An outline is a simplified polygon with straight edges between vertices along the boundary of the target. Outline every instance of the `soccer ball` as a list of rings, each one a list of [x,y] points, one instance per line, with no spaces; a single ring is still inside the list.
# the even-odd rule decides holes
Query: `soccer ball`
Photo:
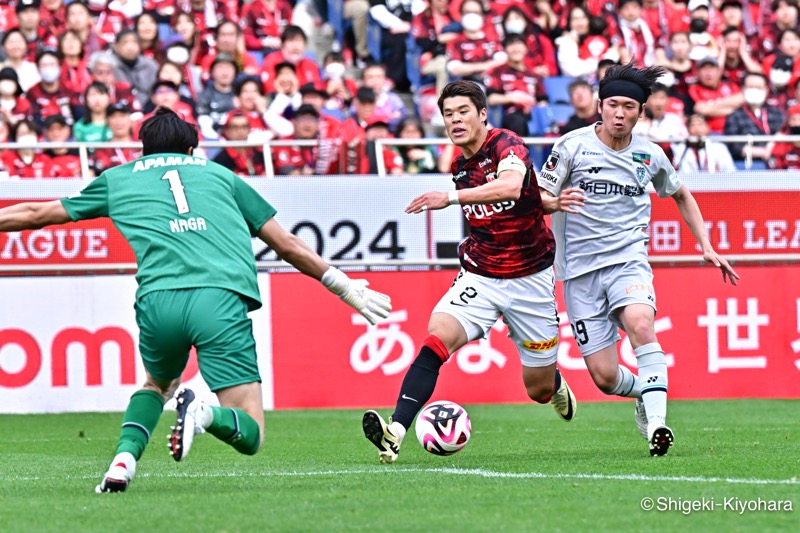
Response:
[[[415,429],[418,440],[424,449],[433,454],[443,456],[451,455],[463,449],[470,437],[471,431],[471,422],[465,409],[456,403],[448,401],[436,401],[425,406],[418,415],[415,425]]]

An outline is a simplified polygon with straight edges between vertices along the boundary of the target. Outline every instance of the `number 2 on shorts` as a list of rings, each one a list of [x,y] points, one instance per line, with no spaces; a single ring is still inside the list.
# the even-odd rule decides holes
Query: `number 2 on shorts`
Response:
[[[179,214],[184,214],[190,212],[187,199],[185,194],[184,189],[178,170],[173,169],[166,172],[161,179],[165,179],[169,181],[170,188]]]

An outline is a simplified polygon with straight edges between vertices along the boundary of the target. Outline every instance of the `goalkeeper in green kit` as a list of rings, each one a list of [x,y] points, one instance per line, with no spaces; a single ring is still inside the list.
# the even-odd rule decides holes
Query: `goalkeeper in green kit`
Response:
[[[187,458],[195,435],[208,432],[243,454],[254,455],[263,443],[264,414],[255,345],[249,312],[262,306],[250,236],[257,236],[302,273],[318,280],[373,324],[391,311],[390,297],[367,288],[366,280],[353,280],[327,263],[298,238],[283,229],[274,219],[275,209],[252,188],[226,168],[191,154],[198,143],[197,131],[172,111],[161,107],[140,129],[144,157],[107,170],[78,193],[58,201],[21,203],[0,210],[0,231],[18,231],[100,217],[110,217],[135,252],[138,267],[135,312],[140,333],[139,348],[146,372],[146,383],[130,399],[124,418],[114,460],[97,488],[97,492],[124,492],[135,474],[136,466],[160,418],[166,400],[175,394],[178,416],[169,441],[170,453],[177,462]],[[197,399],[190,389],[177,389],[192,346],[196,348],[201,375],[217,397],[221,407],[211,406]]]

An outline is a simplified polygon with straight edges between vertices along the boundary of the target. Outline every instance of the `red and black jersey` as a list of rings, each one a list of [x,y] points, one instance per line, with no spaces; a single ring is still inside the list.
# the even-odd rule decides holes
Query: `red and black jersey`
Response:
[[[72,107],[79,101],[79,94],[71,91],[62,85],[54,92],[46,92],[43,88],[42,83],[38,83],[28,90],[27,95],[32,105],[31,113],[34,119],[42,123],[48,116],[60,114],[66,119],[68,124],[71,125],[75,122]]]
[[[115,81],[114,85],[109,90],[109,92],[111,103],[119,103],[125,105],[133,112],[140,112],[142,108],[141,104],[136,97],[135,91],[130,84],[120,81]]]
[[[695,104],[699,102],[704,102],[712,104],[716,101],[737,94],[741,92],[739,86],[732,83],[721,81],[716,87],[712,88],[697,84],[689,87],[689,95]],[[707,117],[709,127],[712,133],[723,133],[726,116],[715,116],[713,117]]]
[[[50,11],[43,5],[40,6],[40,25],[45,27],[48,33],[54,35],[60,35],[66,30],[66,2],[63,2],[56,11]]]
[[[124,164],[142,156],[142,150],[138,148],[103,148],[101,149],[96,149],[90,159],[90,165],[98,176],[104,171],[110,168]]]
[[[496,52],[503,50],[498,42],[484,37],[477,39],[469,39],[462,34],[449,43],[447,47],[448,59],[468,63],[485,62],[491,60]]]
[[[800,147],[792,143],[777,143],[772,153],[773,157],[770,163],[770,168],[786,170],[800,170]]]
[[[28,98],[24,94],[16,98],[14,107],[7,114],[14,123],[24,119],[32,118],[32,107]]]
[[[45,48],[56,48],[58,43],[56,38],[53,34],[49,32],[45,26],[40,25],[37,29],[37,35],[31,40],[26,35],[27,49],[26,59],[36,64],[37,54]]]
[[[246,3],[241,9],[241,17],[239,21],[239,25],[243,32],[246,49],[260,51],[264,48],[262,43],[264,38],[269,37],[279,38],[286,26],[290,24],[292,16],[292,7],[284,0],[277,0],[274,9],[269,8],[264,0],[256,0],[250,3]]]
[[[8,171],[10,177],[23,178],[51,178],[58,177],[57,173],[57,169],[51,160],[47,155],[40,153],[35,154],[33,158],[30,162],[25,162],[15,150],[7,150],[3,156],[3,160]]]
[[[81,177],[82,173],[80,156],[78,149],[69,149],[65,154],[57,154],[51,150],[47,150],[44,152],[51,160],[55,168],[55,174],[57,177],[68,178]]]
[[[507,63],[491,70],[486,76],[485,81],[487,95],[496,94],[508,95],[517,92],[522,92],[534,97],[538,100],[545,100],[547,97],[542,78],[528,70],[517,70]],[[526,113],[531,113],[530,107],[524,109],[520,106],[512,104],[505,106],[505,110],[509,113],[519,111]]]
[[[497,168],[504,159],[513,158],[521,160],[527,169],[519,200],[487,204],[461,205],[470,229],[469,237],[459,245],[459,256],[464,269],[479,275],[494,278],[518,278],[539,272],[553,265],[555,254],[555,240],[550,230],[545,224],[541,199],[528,149],[517,134],[504,129],[496,128],[489,132],[483,144],[477,153],[467,160],[462,154],[453,161],[451,167],[455,184],[457,190],[479,187],[497,178]]]

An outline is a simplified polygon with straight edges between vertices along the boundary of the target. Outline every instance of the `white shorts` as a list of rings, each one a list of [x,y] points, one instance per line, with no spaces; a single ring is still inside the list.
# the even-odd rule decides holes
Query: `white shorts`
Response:
[[[564,282],[565,302],[576,341],[582,354],[587,356],[614,344],[621,339],[617,330],[623,327],[617,313],[620,308],[637,303],[648,305],[656,310],[656,299],[653,283],[652,269],[646,260],[635,260],[623,264],[611,265],[582,275]]]
[[[555,284],[552,267],[522,278],[505,279],[489,278],[461,270],[450,289],[435,306],[433,312],[447,313],[457,319],[463,327],[470,341],[486,336],[492,326],[501,315],[509,331],[508,335],[515,343],[523,365],[529,367],[543,367],[556,363],[558,346],[558,322],[555,301]]]

